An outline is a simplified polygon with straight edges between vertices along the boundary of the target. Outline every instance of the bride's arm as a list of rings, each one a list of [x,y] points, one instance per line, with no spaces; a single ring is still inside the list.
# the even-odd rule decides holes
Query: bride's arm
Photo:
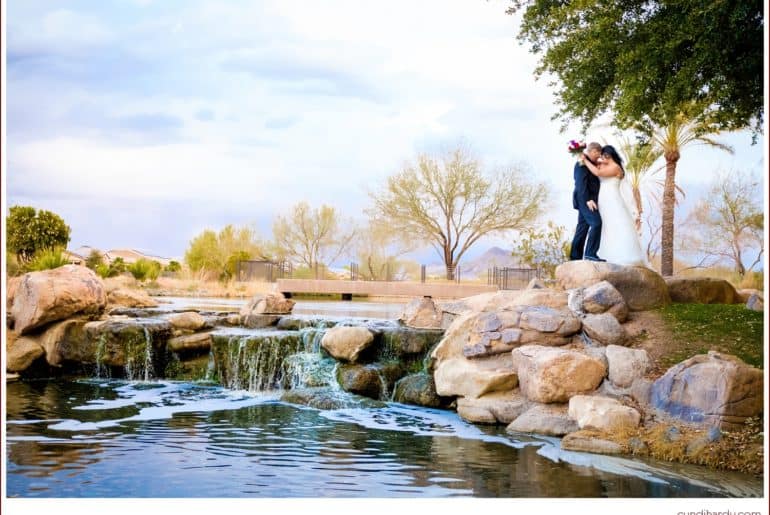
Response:
[[[583,161],[585,165],[589,170],[592,174],[598,177],[609,177],[618,175],[618,168],[616,164],[611,162],[604,165],[601,169],[595,165],[585,156],[583,156]]]
[[[584,154],[582,157],[583,164],[587,167],[592,174],[596,176],[601,176],[601,174],[598,167],[590,161],[586,155]]]

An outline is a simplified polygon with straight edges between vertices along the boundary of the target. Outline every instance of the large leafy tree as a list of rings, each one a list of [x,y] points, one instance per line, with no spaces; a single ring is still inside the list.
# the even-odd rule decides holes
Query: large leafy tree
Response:
[[[211,274],[222,280],[227,280],[233,277],[236,261],[265,257],[264,243],[259,239],[255,230],[249,226],[237,227],[228,224],[218,232],[209,229],[205,230],[191,241],[185,255],[184,259],[191,271],[204,275]]]
[[[49,211],[36,209],[28,206],[12,206],[6,219],[6,242],[8,250],[15,254],[20,264],[28,264],[39,251],[49,251],[66,247],[70,239],[70,228],[59,215]]]
[[[431,245],[443,260],[446,268],[446,279],[453,280],[456,267],[465,252],[483,236],[530,228],[542,212],[547,193],[545,185],[530,181],[518,168],[503,170],[494,175],[482,173],[480,162],[461,149],[456,149],[439,158],[420,155],[400,171],[388,177],[384,190],[370,194],[374,203],[369,212],[376,221],[415,241]]]
[[[683,105],[698,103],[720,130],[752,127],[758,133],[761,129],[764,110],[763,85],[763,3],[756,0],[723,1],[705,0],[625,0],[611,1],[513,0],[508,13],[523,12],[519,40],[530,45],[532,52],[541,56],[536,76],[552,76],[560,118],[580,120],[587,126],[603,113],[611,111],[614,124],[625,129],[647,119],[663,126],[679,113]]]

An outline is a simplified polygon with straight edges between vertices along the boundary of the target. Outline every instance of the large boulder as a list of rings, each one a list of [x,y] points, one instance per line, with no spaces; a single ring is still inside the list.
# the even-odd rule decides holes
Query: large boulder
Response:
[[[61,367],[67,362],[81,363],[85,362],[92,363],[94,342],[89,342],[85,331],[86,319],[73,318],[52,324],[42,334],[39,341],[45,350],[46,360],[50,366]]]
[[[569,400],[568,415],[577,422],[580,429],[586,429],[607,432],[611,432],[625,427],[633,428],[639,425],[641,418],[640,413],[633,408],[625,406],[615,399],[607,397],[596,396],[576,395]]]
[[[22,372],[31,366],[34,361],[35,361],[46,353],[36,337],[22,336],[9,342],[6,347],[7,351],[6,358],[6,370],[9,372]]]
[[[748,302],[750,298],[754,295],[758,296],[763,300],[764,296],[763,291],[756,289],[737,289],[738,299],[740,303],[744,303]]]
[[[442,327],[442,311],[436,305],[432,299],[427,297],[413,299],[405,306],[404,310],[399,319],[407,326],[415,328],[424,328],[429,329]]]
[[[737,302],[741,302],[740,297],[731,283],[723,279],[698,277],[699,278],[685,278],[669,277],[665,279],[668,286],[669,294],[673,302],[686,303],[715,304],[732,304]]]
[[[759,294],[752,294],[747,301],[746,304],[747,309],[754,311],[764,312],[763,294]]]
[[[290,314],[296,301],[286,298],[280,293],[269,293],[267,294],[259,294],[253,297],[240,311],[240,315],[245,318],[251,315],[276,314]]]
[[[357,361],[361,352],[370,346],[374,340],[374,335],[370,330],[364,327],[357,327],[337,326],[328,330],[324,335],[321,341],[321,346],[332,356],[336,359],[352,363]]]
[[[644,377],[650,368],[651,362],[646,351],[642,349],[633,349],[615,345],[608,345],[605,352],[609,371],[608,377],[611,383],[619,387],[624,388],[630,387],[636,379]]]
[[[593,437],[578,433],[571,433],[564,436],[561,441],[561,448],[565,450],[603,454],[621,454],[623,451],[621,444],[607,440]]]
[[[466,398],[462,397],[457,399],[457,412],[464,420],[476,423],[499,424],[509,424],[530,408],[532,404],[522,395],[516,391],[506,391],[486,394],[478,398]]]
[[[27,334],[46,324],[68,318],[76,314],[96,315],[102,312],[106,304],[106,293],[102,280],[92,271],[84,266],[74,265],[66,265],[55,269],[25,274],[21,279],[16,292],[11,312],[15,322],[14,328],[21,334]]]
[[[193,331],[196,331],[206,326],[206,320],[199,313],[192,311],[187,312],[176,313],[167,317],[174,329]]]
[[[22,279],[21,277],[11,277],[7,279],[6,292],[6,311],[10,312],[12,308],[14,299],[17,291]]]
[[[608,281],[601,281],[583,289],[581,297],[582,303],[581,307],[584,312],[591,314],[599,314],[607,312],[611,314],[621,323],[625,322],[628,316],[628,307],[621,293]]]
[[[167,342],[167,347],[171,352],[186,353],[197,353],[206,352],[210,350],[213,341],[210,333],[198,333],[196,334],[186,335],[170,338]]]
[[[341,387],[346,391],[371,398],[378,399],[383,392],[383,382],[381,378],[380,373],[374,366],[368,365],[344,364],[337,367],[337,379]]]
[[[122,288],[118,288],[108,292],[107,297],[107,301],[109,305],[134,308],[147,308],[158,307],[158,302],[148,295],[145,291]]]
[[[463,348],[463,355],[468,358],[475,358],[508,352],[522,344],[537,343],[541,345],[563,345],[571,342],[571,336],[579,331],[581,327],[580,320],[568,309],[556,309],[544,306],[518,306],[492,312],[483,312],[475,315],[476,321]]]
[[[397,402],[435,408],[441,407],[445,404],[444,400],[440,397],[436,391],[435,385],[432,375],[425,373],[418,373],[406,376],[399,380],[395,385],[393,395],[393,400]]]
[[[582,320],[583,328],[586,334],[594,341],[602,345],[619,345],[626,341],[627,335],[626,331],[618,321],[616,317],[609,313],[603,313],[599,314],[588,314]]]
[[[578,429],[577,423],[569,417],[566,405],[551,405],[535,404],[528,410],[519,416],[507,426],[506,431],[510,433],[533,433],[543,435],[562,436],[577,431]]]
[[[502,291],[491,298],[484,308],[484,311],[493,311],[503,309],[510,309],[519,306],[542,306],[555,309],[565,308],[567,305],[567,292],[551,289],[532,288],[519,291]]]
[[[653,406],[685,421],[706,423],[728,429],[741,426],[747,418],[759,415],[763,411],[764,401],[763,371],[748,365],[734,356],[711,351],[706,355],[697,355],[672,367],[652,385],[651,402]]]
[[[662,277],[651,269],[641,266],[624,266],[611,263],[582,260],[567,261],[557,267],[555,274],[560,285],[565,289],[581,288],[591,286],[602,281],[606,281],[613,285],[621,294],[629,309],[633,311],[641,311],[653,309],[671,303],[666,283]]]
[[[114,367],[125,367],[125,372],[129,379],[142,377],[145,371],[146,358],[156,355],[156,351],[164,346],[172,333],[172,326],[168,321],[151,319],[135,320],[119,318],[86,323],[84,327],[85,333],[85,345],[81,346],[77,360],[84,363],[91,363]]]
[[[532,345],[518,347],[512,352],[513,368],[518,375],[521,391],[529,400],[544,403],[559,403],[568,401],[572,396],[591,392],[597,388],[607,373],[606,365],[600,360],[577,351]]]
[[[468,360],[464,358],[456,358],[443,360],[436,365],[434,379],[437,393],[442,396],[460,396],[475,398],[491,392],[513,390],[517,384],[517,376],[511,365],[510,355],[500,355],[493,357],[475,360]]]

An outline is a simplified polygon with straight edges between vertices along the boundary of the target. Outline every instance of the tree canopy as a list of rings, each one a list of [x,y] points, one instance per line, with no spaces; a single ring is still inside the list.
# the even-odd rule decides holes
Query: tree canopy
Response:
[[[236,227],[232,225],[227,225],[217,233],[209,229],[205,230],[191,241],[184,259],[191,271],[198,273],[211,273],[223,280],[230,279],[234,273],[234,264],[238,259],[243,260],[251,258],[264,257],[265,252],[264,245],[258,237],[255,230],[250,227]]]
[[[695,103],[700,107],[700,115],[707,116],[722,129],[733,130],[750,127],[757,133],[761,131],[764,112],[763,85],[763,3],[756,0],[724,1],[702,0],[622,0],[611,2],[593,0],[574,2],[555,0],[513,0],[508,14],[524,11],[518,40],[529,44],[532,52],[541,56],[535,76],[552,76],[559,80],[548,83],[557,88],[555,95],[560,109],[556,116],[566,120],[577,119],[587,126],[605,112],[612,112],[615,124],[624,129],[646,120],[664,125],[680,112],[683,105]]]
[[[28,206],[12,206],[6,219],[6,242],[8,250],[14,253],[21,264],[29,263],[38,251],[47,251],[66,247],[70,239],[70,228],[59,215],[49,211],[36,209]]]
[[[742,277],[760,263],[764,252],[764,222],[761,192],[761,180],[756,176],[738,171],[727,173],[721,173],[713,181],[708,192],[693,209],[688,218],[687,223],[693,226],[693,230],[687,232],[691,252],[731,265],[737,274]],[[746,266],[748,259],[753,260]]]
[[[375,205],[370,210],[370,216],[380,223],[405,236],[432,246],[445,262],[447,279],[453,279],[456,266],[466,251],[483,236],[527,229],[542,213],[546,192],[546,186],[529,181],[521,171],[515,168],[503,170],[494,175],[482,173],[481,162],[464,150],[456,149],[439,158],[420,155],[400,171],[388,177],[383,191],[370,193]]]
[[[300,202],[292,207],[288,215],[280,215],[275,218],[273,226],[274,242],[278,256],[292,259],[311,269],[319,265],[329,265],[349,250],[356,232],[351,223],[346,222],[335,208],[327,205],[314,209],[306,202]]]

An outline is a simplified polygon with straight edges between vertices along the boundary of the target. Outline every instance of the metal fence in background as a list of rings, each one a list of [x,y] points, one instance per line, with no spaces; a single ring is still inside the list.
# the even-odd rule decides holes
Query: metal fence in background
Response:
[[[293,267],[291,263],[287,262],[277,262],[262,260],[248,260],[244,261],[238,261],[236,265],[236,281],[257,281],[274,282],[280,278],[291,278],[293,271]]]
[[[521,289],[527,286],[530,281],[534,278],[541,278],[539,269],[533,268],[514,268],[502,267],[504,268],[493,267],[488,270],[488,285],[495,285],[502,290],[510,290]]]

